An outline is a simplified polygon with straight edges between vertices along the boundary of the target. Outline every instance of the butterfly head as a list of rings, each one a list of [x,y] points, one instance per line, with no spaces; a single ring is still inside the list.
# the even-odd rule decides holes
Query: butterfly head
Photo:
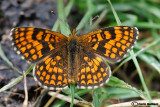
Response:
[[[76,29],[73,29],[71,34],[72,36],[76,36]]]

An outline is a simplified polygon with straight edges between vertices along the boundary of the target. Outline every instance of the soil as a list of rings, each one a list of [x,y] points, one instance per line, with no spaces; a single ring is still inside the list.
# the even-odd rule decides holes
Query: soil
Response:
[[[29,26],[33,26],[40,27],[48,29],[52,29],[57,17],[57,14],[51,14],[50,11],[56,11],[56,0],[6,0],[0,0],[0,42],[3,50],[6,56],[16,69],[17,68],[20,72],[25,71],[28,69],[31,64],[26,63],[26,61],[21,59],[20,57],[14,50],[9,37],[10,30],[15,27]],[[23,79],[19,84],[0,94],[0,106],[3,107],[3,106],[14,107],[22,106],[24,99],[24,88]],[[16,73],[10,68],[9,68],[7,63],[0,57],[0,88],[1,88],[19,76],[20,75]],[[27,85],[29,97],[29,102],[30,104],[34,103],[35,100],[40,91],[35,91],[37,88],[37,84],[34,80],[33,77],[27,77]]]

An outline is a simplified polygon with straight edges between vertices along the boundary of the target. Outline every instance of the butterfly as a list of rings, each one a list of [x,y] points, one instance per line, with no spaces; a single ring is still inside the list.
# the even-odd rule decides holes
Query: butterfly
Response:
[[[109,27],[93,31],[89,33],[79,36],[76,35],[76,31],[74,29],[68,37],[60,33],[46,29],[35,27],[21,27],[12,29],[10,35],[13,42],[14,49],[21,55],[22,59],[26,59],[27,61],[32,63],[36,63],[33,70],[33,75],[35,80],[42,86],[51,90],[59,90],[67,88],[69,83],[76,83],[77,88],[84,89],[90,89],[97,88],[101,86],[108,81],[111,75],[111,70],[109,66],[106,61],[106,60],[113,63],[120,61],[129,50],[133,47],[136,42],[138,38],[138,30],[136,27],[126,26],[115,26],[113,27]]]

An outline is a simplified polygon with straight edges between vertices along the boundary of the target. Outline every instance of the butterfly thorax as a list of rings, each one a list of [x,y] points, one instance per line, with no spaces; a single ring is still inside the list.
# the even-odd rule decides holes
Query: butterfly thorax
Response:
[[[67,46],[68,52],[68,73],[69,71],[68,76],[68,82],[71,83],[75,83],[75,81],[77,78],[76,73],[77,75],[78,69],[77,70],[78,66],[78,48],[79,50],[78,46],[79,48],[78,37],[77,36],[72,34],[72,35],[69,36],[68,41],[68,48]]]

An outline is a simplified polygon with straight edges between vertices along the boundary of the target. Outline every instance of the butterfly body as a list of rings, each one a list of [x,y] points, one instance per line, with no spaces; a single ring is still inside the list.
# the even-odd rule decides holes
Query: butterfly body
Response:
[[[79,61],[78,63],[79,60],[78,58],[79,54],[79,51],[80,47],[78,41],[78,37],[73,33],[69,36],[68,41],[68,43],[67,47],[68,51],[68,83],[75,83],[77,79],[78,68],[79,64],[78,65]]]
[[[52,90],[57,90],[67,88],[69,83],[75,83],[78,88],[83,89],[87,89],[96,88],[101,86],[108,81],[111,75],[111,71],[109,66],[106,61],[107,60],[111,62],[116,62],[120,61],[129,50],[133,47],[136,42],[138,38],[138,30],[136,27],[126,26],[113,26],[115,27],[110,27],[97,30],[86,34],[81,36],[77,36],[75,30],[73,30],[71,35],[68,37],[60,33],[46,29],[34,27],[28,27],[12,28],[10,35],[14,46],[17,53],[21,55],[23,59],[25,59],[29,62],[36,64],[33,70],[33,75],[35,80],[41,85],[45,88],[48,88]]]

